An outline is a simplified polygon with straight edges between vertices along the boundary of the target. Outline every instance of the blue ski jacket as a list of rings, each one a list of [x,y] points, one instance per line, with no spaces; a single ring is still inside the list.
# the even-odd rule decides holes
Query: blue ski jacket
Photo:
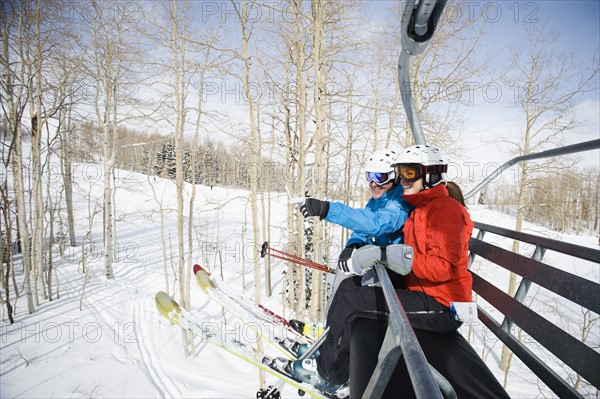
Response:
[[[402,237],[401,230],[410,213],[415,208],[401,197],[403,190],[402,185],[396,185],[378,199],[371,198],[364,208],[353,208],[338,202],[330,202],[330,208],[325,220],[347,228],[352,231],[346,247],[355,244],[359,247],[365,245],[374,245],[381,246],[402,243]]]

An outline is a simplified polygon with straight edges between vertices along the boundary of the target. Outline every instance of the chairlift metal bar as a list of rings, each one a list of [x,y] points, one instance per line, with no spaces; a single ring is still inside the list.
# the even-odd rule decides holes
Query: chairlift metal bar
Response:
[[[410,55],[403,51],[399,57],[398,66],[398,71],[401,96],[407,118],[409,122],[415,143],[419,145],[425,145],[426,143],[425,137],[423,131],[414,102],[409,70],[410,68]]]
[[[389,309],[388,328],[380,352],[376,368],[364,392],[362,397],[371,398],[381,397],[401,355],[403,355],[413,387],[417,398],[443,398],[441,391],[433,376],[426,359],[402,305],[394,289],[393,285],[383,264],[379,263],[373,267],[381,283],[385,299]]]
[[[514,296],[514,299],[521,303],[524,303],[530,288],[532,284],[532,281],[526,278],[523,278],[520,283],[518,287]],[[536,248],[531,258],[536,261],[541,262],[545,254],[546,250],[542,246],[536,245]],[[502,328],[506,331],[510,331],[513,325],[512,320],[508,317],[505,316],[504,320],[502,324]]]
[[[311,358],[325,341],[330,329],[329,325],[327,327],[323,332],[316,342],[311,346],[310,346],[309,350],[299,357],[298,360],[304,360],[308,358]]]
[[[479,222],[475,222],[475,228],[482,232],[487,232],[543,247],[547,250],[551,250],[593,262],[600,263],[600,250],[566,242],[552,239],[531,234],[512,230],[493,225],[483,223]],[[477,235],[477,240],[483,240],[483,236]]]
[[[527,347],[510,333],[503,330],[494,318],[478,306],[478,316],[485,326],[489,328],[502,342],[508,346],[510,350],[546,384],[559,398],[583,399],[583,397],[561,377]]]
[[[415,33],[417,37],[422,37],[427,34],[430,18],[433,12],[436,5],[436,1],[427,0],[421,0],[418,5],[415,13],[414,28]]]
[[[469,250],[509,271],[513,272],[563,297],[596,313],[600,313],[600,292],[598,289],[598,283],[559,269],[494,245],[471,238],[469,244]]]
[[[415,0],[409,0],[406,4],[403,13],[401,28],[401,51],[398,62],[398,76],[402,101],[411,129],[416,144],[426,144],[426,140],[422,128],[414,101],[410,76],[410,57],[421,53],[427,48],[430,39],[434,34],[441,16],[447,0],[421,0],[417,6]]]
[[[514,165],[520,162],[531,160],[547,158],[555,156],[564,155],[597,149],[600,149],[600,139],[596,139],[572,145],[557,148],[527,155],[518,156],[508,161],[498,168],[464,196],[465,200],[473,196],[484,188],[488,184],[505,170]]]
[[[591,347],[580,341],[530,308],[516,301],[510,296],[472,271],[474,291],[491,305],[503,314],[508,316],[525,332],[583,378],[596,387],[600,387],[600,355]],[[500,336],[498,331],[494,331],[495,335]],[[508,333],[500,328],[504,333]]]

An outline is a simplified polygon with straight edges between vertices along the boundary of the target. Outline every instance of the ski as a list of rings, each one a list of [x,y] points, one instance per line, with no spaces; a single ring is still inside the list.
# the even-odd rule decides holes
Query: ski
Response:
[[[290,319],[289,322],[290,327],[299,334],[310,339],[312,341],[316,341],[324,333],[325,329],[325,324],[320,322],[306,322],[306,323],[296,319]]]
[[[155,303],[159,313],[172,323],[180,327],[190,331],[204,342],[207,342],[230,353],[247,362],[261,369],[285,383],[292,385],[301,392],[306,393],[315,398],[336,398],[335,394],[323,392],[308,383],[302,382],[296,377],[290,374],[281,371],[276,368],[271,366],[269,359],[272,359],[265,354],[260,352],[245,340],[237,337],[229,331],[220,331],[215,327],[215,323],[202,322],[192,313],[184,309],[167,293],[160,291],[155,295]]]
[[[235,294],[223,284],[213,279],[207,270],[196,264],[193,269],[197,284],[211,299],[230,312],[239,320],[265,338],[270,343],[285,354],[289,359],[294,359],[303,353],[310,342],[310,339],[299,334],[292,328],[287,320],[267,308],[244,296]]]

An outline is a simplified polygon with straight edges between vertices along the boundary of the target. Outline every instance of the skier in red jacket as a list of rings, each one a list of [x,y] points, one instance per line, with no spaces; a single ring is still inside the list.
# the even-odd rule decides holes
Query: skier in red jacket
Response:
[[[472,277],[468,270],[468,244],[474,225],[466,208],[449,195],[445,185],[441,184],[448,165],[438,150],[428,146],[414,146],[407,149],[396,168],[404,190],[403,198],[416,208],[405,224],[403,230],[405,244],[413,247],[414,255],[411,273],[407,275],[406,284],[408,290],[423,292],[448,308],[451,302],[470,302],[472,298]]]

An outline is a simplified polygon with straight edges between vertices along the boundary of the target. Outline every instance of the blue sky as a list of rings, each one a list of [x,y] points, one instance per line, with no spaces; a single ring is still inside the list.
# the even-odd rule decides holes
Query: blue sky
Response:
[[[485,31],[480,48],[491,54],[491,62],[496,66],[509,65],[511,59],[509,48],[526,49],[525,30],[529,24],[546,24],[546,29],[558,33],[558,40],[547,49],[557,54],[573,55],[581,67],[592,67],[600,50],[600,1],[564,1],[524,1],[464,2],[472,5],[470,9],[484,16]],[[485,143],[486,139],[494,136],[505,137],[521,129],[518,119],[506,102],[486,103],[481,101],[465,112],[467,117],[465,144],[471,150],[467,156],[479,161],[483,164],[492,162],[500,165],[517,154],[511,154],[511,149]],[[582,125],[570,132],[564,144],[571,144],[594,139],[600,137],[600,99],[598,89],[600,85],[600,76],[597,75],[589,87],[596,87],[594,91],[579,97],[574,111]],[[581,159],[585,165],[600,167],[598,150],[581,154]]]
[[[476,51],[476,57],[490,57],[489,76],[481,83],[498,82],[498,75],[510,65],[512,58],[509,48],[523,48],[526,44],[525,29],[533,24],[547,24],[547,29],[559,34],[559,40],[546,48],[556,54],[573,54],[580,65],[590,67],[600,48],[600,1],[560,0],[523,1],[507,0],[490,1],[466,0],[461,1],[449,1],[447,8],[449,18],[478,18],[478,24],[484,28],[480,44]],[[492,161],[500,164],[517,154],[511,154],[512,149],[491,145],[487,142],[495,137],[518,136],[522,127],[510,101],[513,94],[508,86],[503,86],[502,100],[496,103],[485,100],[479,91],[472,106],[460,111],[464,122],[466,156],[484,162]],[[220,27],[223,39],[229,38],[234,41],[239,37],[238,26],[232,4],[224,1],[196,3],[195,9],[201,22],[200,28],[209,29]],[[398,23],[391,19],[399,17],[392,10],[404,5],[405,0],[371,0],[362,4],[361,17],[366,17],[365,25],[357,30],[373,41],[383,35],[387,25],[384,21]],[[598,90],[578,98],[579,106],[575,107],[580,119],[586,123],[570,135],[567,144],[584,141],[599,137],[600,121],[600,100]],[[264,7],[258,6],[252,10],[261,12],[262,18],[270,19],[268,4],[287,4],[284,2],[265,0]],[[598,151],[584,155],[590,163],[598,165]],[[593,83],[597,88],[600,84],[600,76]]]
[[[495,5],[488,8],[492,10],[500,10],[503,15],[494,22],[495,14],[491,12],[489,18],[483,18],[488,28],[484,39],[500,48],[509,45],[518,45],[523,38],[524,30],[527,25],[534,24],[546,24],[547,28],[555,32],[559,35],[558,45],[560,50],[574,54],[584,62],[591,60],[592,54],[599,51],[600,29],[600,1],[596,0],[591,1],[569,0],[545,0],[541,1],[510,1],[486,2]]]

